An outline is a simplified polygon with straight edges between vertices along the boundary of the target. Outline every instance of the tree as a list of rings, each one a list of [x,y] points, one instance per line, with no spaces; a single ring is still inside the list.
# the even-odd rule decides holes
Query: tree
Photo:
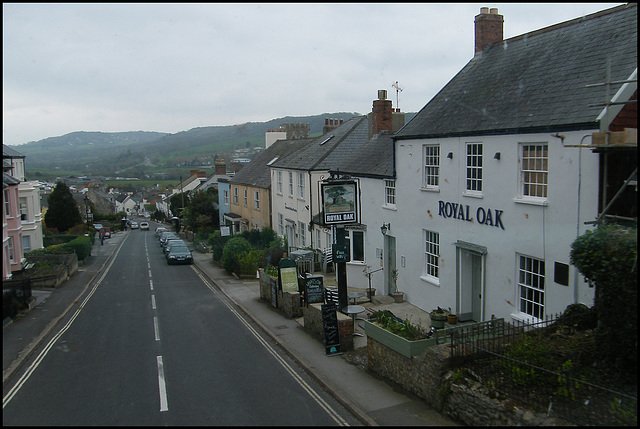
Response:
[[[48,210],[46,211],[44,221],[48,228],[57,228],[60,232],[64,232],[76,225],[83,222],[77,205],[67,185],[59,180],[48,198]]]
[[[185,215],[186,223],[191,229],[196,230],[211,228],[219,224],[218,215],[217,192],[212,192],[199,190],[192,195],[189,201],[188,209]]]
[[[596,335],[599,351],[598,356],[607,367],[611,368],[614,376],[620,377],[620,381],[635,379],[637,370],[637,229],[613,225],[600,225],[596,230],[587,232],[574,241],[570,255],[570,262],[596,287],[594,305],[598,321]]]

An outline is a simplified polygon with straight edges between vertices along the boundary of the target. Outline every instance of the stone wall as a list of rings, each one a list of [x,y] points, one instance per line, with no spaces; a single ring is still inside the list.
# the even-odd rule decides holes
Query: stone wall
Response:
[[[309,304],[308,308],[303,306],[302,311],[304,319],[304,329],[317,339],[324,341],[324,332],[322,319],[321,304]],[[340,340],[341,350],[342,352],[349,351],[354,349],[353,334],[354,330],[352,318],[337,311],[338,328]]]
[[[448,345],[439,345],[431,347],[424,353],[419,356],[408,358],[371,338],[367,338],[368,369],[381,377],[392,381],[423,399],[431,406],[440,412],[464,424],[477,426],[502,425],[515,425],[541,426],[562,424],[556,419],[550,418],[545,415],[516,407],[506,398],[499,398],[476,380],[464,370],[459,373],[451,370],[450,363],[450,349]]]
[[[277,294],[277,307],[287,318],[295,318],[302,317],[301,297],[299,292],[284,292],[278,289]],[[270,276],[264,272],[264,270],[260,267],[259,273],[260,297],[271,303],[272,298],[271,293]]]

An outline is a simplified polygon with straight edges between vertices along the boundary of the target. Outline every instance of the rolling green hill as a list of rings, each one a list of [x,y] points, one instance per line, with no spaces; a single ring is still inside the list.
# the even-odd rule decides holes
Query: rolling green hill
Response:
[[[361,114],[341,112],[302,117],[285,117],[263,122],[251,122],[230,126],[216,126],[200,127],[172,134],[143,131],[110,133],[104,132],[76,132],[11,147],[25,156],[25,164],[28,178],[33,179],[60,175],[60,172],[72,172],[77,175],[101,175],[105,176],[124,175],[130,177],[150,176],[159,172],[166,173],[179,165],[193,165],[196,160],[213,162],[216,155],[230,154],[236,149],[252,147],[264,147],[266,130],[279,128],[283,123],[310,123],[310,137],[322,135],[325,118],[340,119],[346,120]],[[407,123],[415,114],[406,114]]]

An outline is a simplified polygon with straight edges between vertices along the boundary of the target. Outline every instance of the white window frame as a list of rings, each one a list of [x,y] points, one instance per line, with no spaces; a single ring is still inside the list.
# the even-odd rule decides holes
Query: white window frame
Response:
[[[11,203],[10,194],[8,190],[4,190],[4,200],[5,215],[8,219],[13,217],[11,211]]]
[[[298,231],[300,247],[305,247],[306,245],[306,226],[304,222],[299,222],[298,225]]]
[[[298,172],[297,175],[298,189],[298,193],[297,198],[303,200],[305,199],[305,185],[304,172]]]
[[[544,319],[545,313],[545,260],[518,254],[518,271],[517,280],[518,278],[517,289],[518,311],[522,314],[535,319],[540,320]]]
[[[22,238],[22,242],[23,252],[27,252],[31,250],[31,237],[28,235],[23,235]]]
[[[549,157],[548,152],[549,148],[547,142],[532,142],[528,143],[519,143],[519,173],[520,171],[519,195],[520,199],[535,202],[546,202],[548,197],[548,180],[549,170],[548,165]],[[535,154],[532,156],[525,156],[525,149],[535,147]]]
[[[277,171],[276,174],[276,184],[277,182],[276,192],[278,195],[282,195],[283,193],[282,173],[282,171]]]
[[[8,237],[8,254],[10,263],[15,263],[15,258],[14,241],[12,236]]]
[[[288,172],[289,180],[289,197],[293,198],[294,192],[293,176],[293,172],[289,171],[291,172]]]
[[[467,142],[465,146],[465,195],[472,196],[482,196],[483,192],[483,142]]]
[[[364,264],[366,260],[365,235],[365,230],[345,230],[345,241],[349,248],[350,256],[350,263]],[[355,239],[356,235],[360,237],[361,236],[362,245],[361,247],[362,259],[356,259],[354,248]]]
[[[254,193],[254,209],[259,211],[260,209],[260,192],[259,190],[255,190]]]
[[[234,186],[233,189],[233,203],[237,205],[239,205],[239,190],[237,186]]]
[[[396,207],[396,179],[384,179],[385,195],[385,207],[395,209]]]
[[[440,176],[440,147],[439,143],[434,145],[423,145],[423,178],[422,189],[427,190],[439,190]]]
[[[247,207],[248,205],[248,192],[246,188],[244,188],[243,191],[243,197],[244,207]]]
[[[285,236],[284,235],[284,217],[282,213],[278,213],[278,232],[281,237]]]
[[[424,245],[423,266],[423,273],[421,277],[425,280],[435,284],[439,285],[440,281],[439,275],[440,273],[439,267],[440,249],[440,237],[438,232],[423,229],[423,241]]]
[[[224,191],[223,189],[223,204],[228,206],[229,204],[229,191],[225,189]]]

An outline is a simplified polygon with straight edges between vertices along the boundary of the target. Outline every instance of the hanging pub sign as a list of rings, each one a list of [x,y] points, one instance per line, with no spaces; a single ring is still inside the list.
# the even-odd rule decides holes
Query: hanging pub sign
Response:
[[[357,184],[355,181],[341,180],[321,183],[321,190],[324,218],[323,220],[325,225],[330,225],[350,223],[358,223],[358,215],[357,211],[358,207],[357,197],[358,195]]]

